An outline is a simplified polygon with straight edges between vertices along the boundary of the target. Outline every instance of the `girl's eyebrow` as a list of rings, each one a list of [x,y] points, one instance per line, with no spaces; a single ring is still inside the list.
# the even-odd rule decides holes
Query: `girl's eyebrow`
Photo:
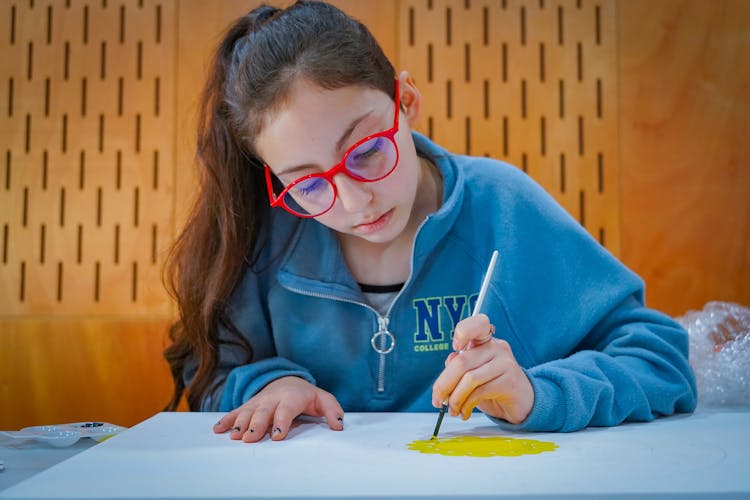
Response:
[[[337,142],[335,151],[340,152],[349,139],[352,133],[362,121],[372,114],[372,109],[355,118],[343,132]],[[279,176],[291,173],[295,171],[316,167],[316,165],[310,164],[300,164],[302,165],[293,166],[282,170],[274,175]],[[332,164],[329,168],[333,166]]]
[[[345,129],[340,138],[336,144],[336,151],[338,152],[342,150],[345,144],[348,140],[352,133],[359,123],[372,114],[372,109],[352,121],[347,129]]]

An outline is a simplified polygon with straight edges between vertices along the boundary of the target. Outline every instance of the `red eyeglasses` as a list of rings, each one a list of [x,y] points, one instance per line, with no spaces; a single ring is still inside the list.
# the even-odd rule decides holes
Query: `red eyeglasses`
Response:
[[[368,136],[357,142],[347,150],[338,164],[324,172],[305,175],[288,184],[278,196],[274,195],[270,166],[264,165],[269,199],[272,207],[280,206],[294,215],[305,218],[317,217],[329,211],[334,205],[337,195],[337,189],[332,177],[342,172],[351,178],[361,182],[373,182],[381,180],[391,174],[398,163],[399,153],[395,139],[395,135],[398,131],[400,98],[397,79],[395,85],[395,105],[394,120],[392,128]]]

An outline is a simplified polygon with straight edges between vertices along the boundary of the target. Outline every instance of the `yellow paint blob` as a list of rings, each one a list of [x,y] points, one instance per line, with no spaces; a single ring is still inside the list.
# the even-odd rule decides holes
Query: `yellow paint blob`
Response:
[[[555,443],[535,440],[495,436],[491,437],[465,436],[457,436],[457,437],[422,440],[415,440],[407,445],[408,449],[427,454],[438,454],[446,456],[469,456],[476,457],[515,456],[537,454],[557,449],[558,447]]]

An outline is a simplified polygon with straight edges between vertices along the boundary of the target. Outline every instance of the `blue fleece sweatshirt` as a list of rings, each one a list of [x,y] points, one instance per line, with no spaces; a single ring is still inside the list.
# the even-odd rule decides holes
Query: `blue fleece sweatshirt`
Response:
[[[687,333],[667,316],[644,306],[643,283],[597,242],[536,183],[516,167],[491,159],[450,154],[418,133],[412,133],[418,153],[434,162],[443,177],[443,205],[420,226],[414,241],[410,277],[384,316],[371,307],[347,268],[334,232],[316,221],[298,219],[281,210],[273,210],[264,245],[232,295],[226,314],[253,347],[253,360],[247,365],[233,343],[221,344],[215,392],[204,400],[202,410],[227,411],[241,405],[274,379],[290,375],[299,376],[332,393],[346,411],[432,411],[431,388],[450,351],[454,325],[470,314],[493,249],[499,249],[500,258],[481,309],[496,327],[496,337],[506,340],[531,381],[536,399],[528,419],[516,426],[493,418],[507,428],[543,431],[572,431],[588,426],[612,426],[627,420],[647,421],[661,415],[692,411],[696,404],[695,380],[688,363]],[[220,339],[232,339],[227,330],[220,330]],[[194,374],[195,365],[185,373],[188,383]]]

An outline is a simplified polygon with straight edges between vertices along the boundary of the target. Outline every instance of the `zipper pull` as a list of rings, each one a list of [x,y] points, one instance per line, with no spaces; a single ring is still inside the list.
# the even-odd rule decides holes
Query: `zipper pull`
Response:
[[[377,332],[375,332],[371,338],[371,345],[376,352],[382,355],[390,353],[395,347],[395,337],[388,329],[389,318],[378,315],[378,323],[379,328]]]

